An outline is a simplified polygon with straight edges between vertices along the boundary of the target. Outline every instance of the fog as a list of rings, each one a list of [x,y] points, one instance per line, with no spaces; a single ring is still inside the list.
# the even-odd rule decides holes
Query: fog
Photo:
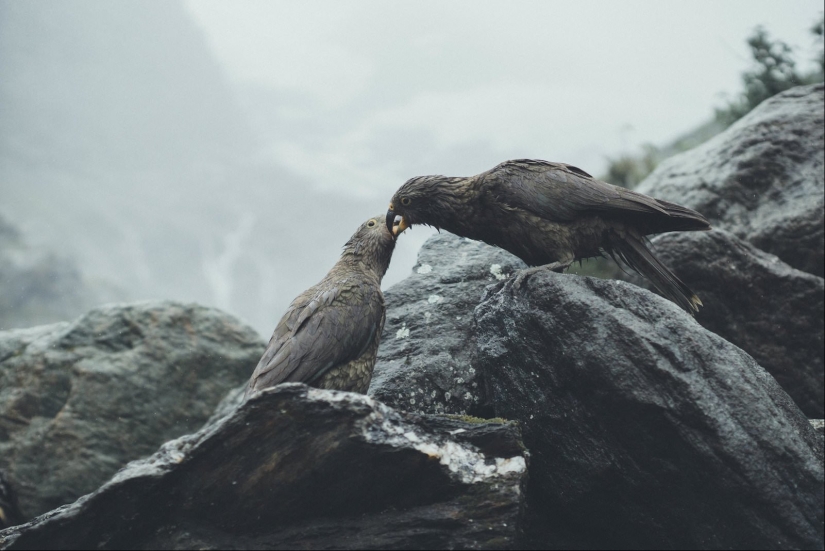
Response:
[[[322,277],[335,261],[342,245],[362,221],[385,210],[391,193],[409,177],[424,174],[471,175],[511,158],[532,157],[571,163],[599,175],[612,157],[637,151],[643,143],[665,144],[711,118],[714,108],[740,91],[740,73],[751,64],[745,38],[760,24],[805,55],[813,46],[809,29],[823,7],[813,0],[665,2],[463,2],[80,1],[0,2],[0,217],[17,230],[28,252],[65,259],[77,268],[85,298],[64,311],[26,318],[43,322],[77,314],[100,301],[168,298],[212,305],[234,313],[267,336],[293,297]],[[417,228],[401,237],[384,287],[406,277],[430,229]],[[25,293],[13,286],[2,293]],[[24,324],[6,321],[1,329]]]

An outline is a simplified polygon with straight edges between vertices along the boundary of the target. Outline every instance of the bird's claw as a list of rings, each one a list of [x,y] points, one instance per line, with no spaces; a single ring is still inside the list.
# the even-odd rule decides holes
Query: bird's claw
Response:
[[[534,274],[539,270],[543,268],[543,266],[536,267],[532,267],[524,269],[519,271],[514,279],[513,283],[513,287],[516,291],[520,290],[521,286]]]
[[[518,291],[525,282],[537,272],[546,270],[549,271],[562,272],[569,267],[572,262],[554,262],[546,265],[530,267],[519,271],[514,279],[513,284],[514,290]]]

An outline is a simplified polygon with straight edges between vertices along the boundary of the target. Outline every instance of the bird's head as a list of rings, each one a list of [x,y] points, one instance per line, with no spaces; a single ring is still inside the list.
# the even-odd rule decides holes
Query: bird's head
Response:
[[[379,277],[383,277],[389,265],[395,245],[395,238],[391,231],[387,229],[383,221],[383,215],[378,215],[364,222],[352,236],[344,246],[343,256],[352,259],[377,272]]]
[[[450,178],[442,176],[423,176],[410,179],[398,189],[392,198],[386,215],[385,222],[387,229],[396,237],[413,224],[423,224],[450,230],[453,222],[462,210],[463,178]]]

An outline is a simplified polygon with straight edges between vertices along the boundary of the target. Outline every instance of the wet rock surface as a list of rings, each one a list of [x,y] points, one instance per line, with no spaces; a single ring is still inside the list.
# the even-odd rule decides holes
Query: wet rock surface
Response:
[[[825,411],[825,362],[823,356],[825,328],[825,282],[822,278],[793,268],[775,256],[764,252],[724,231],[664,234],[652,240],[654,253],[674,270],[684,282],[700,296],[704,305],[695,318],[701,325],[743,349],[776,378],[778,382],[809,418],[822,418]],[[636,276],[633,281],[644,287],[648,284]]]
[[[405,410],[431,413],[478,414],[481,387],[469,358],[475,349],[475,336],[472,312],[479,301],[486,286],[509,277],[513,272],[525,266],[521,260],[501,249],[444,232],[429,239],[422,248],[411,276],[386,291],[387,316],[369,394],[387,404]]]
[[[812,426],[817,434],[819,442],[819,449],[818,453],[821,460],[825,463],[825,457],[823,457],[823,453],[825,453],[825,420],[821,419],[811,419],[810,422]]]
[[[823,103],[825,99],[825,87],[822,83],[790,89],[765,101],[727,130],[696,148],[663,161],[652,174],[641,183],[636,190],[654,197],[673,201],[700,211],[715,228],[727,230],[763,250],[777,256],[792,267],[823,277],[825,268],[825,152]]]
[[[536,547],[629,548],[823,548],[823,471],[816,431],[774,379],[742,350],[703,328],[671,302],[627,283],[541,272],[531,276],[519,291],[508,281],[492,289],[476,310],[478,353],[476,366],[486,379],[495,414],[523,423],[525,445],[532,452],[525,543]]]
[[[258,333],[232,316],[211,308],[164,301],[107,306],[95,309],[75,321],[0,333],[0,467],[17,493],[24,518],[31,518],[97,489],[128,461],[154,453],[163,442],[198,429],[229,390],[248,379],[265,346]]]
[[[466,423],[457,419],[404,415],[362,395],[309,388],[299,384],[285,384],[258,393],[227,416],[198,432],[167,443],[152,457],[129,464],[98,491],[23,525],[0,532],[0,549],[47,548],[172,548],[278,549],[283,548],[500,548],[513,546],[517,530],[526,465],[516,427],[511,423]]]
[[[18,501],[15,490],[8,481],[3,471],[0,471],[0,530],[10,526],[14,526],[23,522],[22,515],[19,510]]]

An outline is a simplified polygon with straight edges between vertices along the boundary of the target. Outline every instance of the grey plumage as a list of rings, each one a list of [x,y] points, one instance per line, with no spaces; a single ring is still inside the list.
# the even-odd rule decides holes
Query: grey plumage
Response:
[[[284,382],[300,382],[317,387],[366,393],[370,383],[380,337],[385,319],[385,303],[379,284],[389,265],[396,240],[382,222],[383,215],[371,219],[361,225],[345,246],[340,259],[322,280],[295,298],[277,325],[266,350],[252,376],[246,394]]]
[[[569,165],[538,160],[514,160],[505,162],[486,172],[468,178],[450,178],[442,176],[426,176],[410,179],[393,196],[386,219],[387,226],[397,232],[412,224],[426,224],[504,248],[532,266],[550,265],[551,269],[561,271],[577,260],[607,254],[631,267],[652,281],[661,292],[689,312],[695,313],[701,303],[698,297],[649,251],[645,236],[662,232],[708,230],[711,226],[702,215],[688,208],[599,181],[580,169]]]

